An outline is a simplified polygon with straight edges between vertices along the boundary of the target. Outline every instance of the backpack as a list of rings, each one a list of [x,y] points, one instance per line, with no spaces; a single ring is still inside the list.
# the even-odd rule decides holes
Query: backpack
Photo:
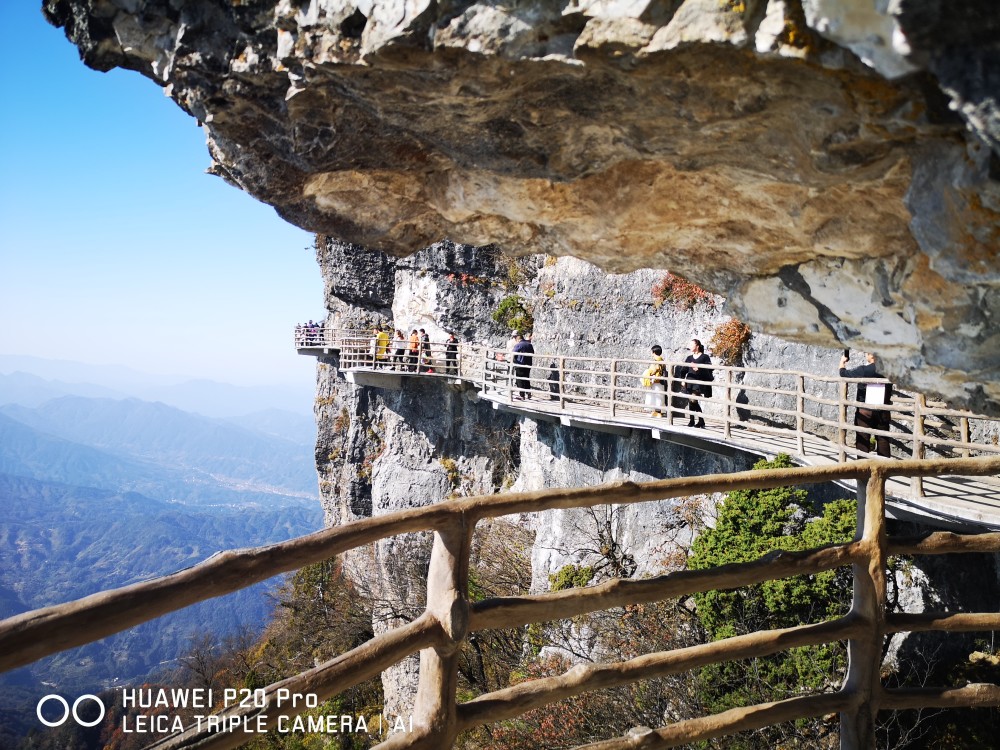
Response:
[[[662,363],[658,363],[647,370],[647,372],[642,378],[641,382],[643,387],[649,388],[656,384],[663,384],[663,377],[665,374],[664,366]]]

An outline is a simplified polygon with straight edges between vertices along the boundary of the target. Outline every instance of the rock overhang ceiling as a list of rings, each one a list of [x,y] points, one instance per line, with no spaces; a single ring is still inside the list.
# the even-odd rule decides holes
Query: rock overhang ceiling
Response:
[[[727,297],[733,312],[772,334],[805,342],[876,350],[899,382],[977,409],[1000,414],[1000,18],[991,1],[899,0],[710,0],[562,2],[268,2],[209,0],[185,5],[167,0],[48,0],[45,13],[80,47],[85,62],[98,69],[131,68],[149,77],[204,125],[215,172],[306,229],[404,255],[444,238],[475,244],[497,243],[514,252],[576,255],[612,271],[665,267]]]

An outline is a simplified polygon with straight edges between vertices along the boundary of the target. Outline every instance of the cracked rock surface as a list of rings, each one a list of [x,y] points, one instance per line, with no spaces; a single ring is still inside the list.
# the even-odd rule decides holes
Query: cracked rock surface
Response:
[[[444,238],[471,244],[497,243],[514,252],[574,255],[615,271],[665,267],[727,297],[731,310],[771,334],[807,343],[877,350],[897,381],[986,413],[1000,414],[1000,17],[992,0],[741,0],[470,2],[395,0],[277,2],[208,0],[182,6],[170,0],[46,0],[45,12],[79,47],[85,63],[98,69],[130,68],[152,79],[205,127],[214,171],[304,228],[404,256]]]

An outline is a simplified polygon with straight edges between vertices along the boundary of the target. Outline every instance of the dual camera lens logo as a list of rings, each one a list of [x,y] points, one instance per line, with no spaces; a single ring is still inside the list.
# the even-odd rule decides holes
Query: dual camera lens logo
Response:
[[[74,701],[71,707],[67,700],[60,695],[50,694],[40,699],[36,707],[36,715],[40,722],[49,727],[58,727],[65,723],[71,715],[78,725],[84,727],[93,727],[103,720],[106,710],[102,700],[94,694],[83,694]],[[80,718],[78,711],[81,704],[89,700],[97,704],[100,709],[98,717],[91,721],[85,721]],[[62,706],[63,713],[61,718],[53,721],[45,718],[42,712],[43,706],[50,701],[54,701]]]

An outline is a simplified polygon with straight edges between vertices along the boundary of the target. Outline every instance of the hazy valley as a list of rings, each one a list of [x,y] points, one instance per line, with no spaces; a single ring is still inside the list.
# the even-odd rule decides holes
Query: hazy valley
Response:
[[[248,414],[225,419],[203,416],[162,403],[139,400],[101,384],[53,382],[33,373],[0,374],[0,578],[0,618],[190,567],[221,550],[270,544],[321,528],[314,464],[312,418],[270,406],[266,399],[248,405]],[[209,633],[223,638],[245,628],[257,631],[271,611],[267,593],[276,580],[174,614],[3,675],[0,719],[14,737],[34,726],[34,702],[47,691],[89,691],[141,679],[174,662],[196,636]],[[225,392],[226,386],[213,383],[212,391]],[[239,388],[229,395],[238,400]]]

